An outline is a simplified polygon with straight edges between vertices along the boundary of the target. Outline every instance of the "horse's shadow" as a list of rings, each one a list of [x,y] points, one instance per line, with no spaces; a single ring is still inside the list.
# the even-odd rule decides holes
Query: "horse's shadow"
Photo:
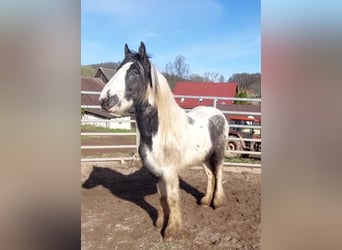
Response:
[[[151,205],[145,200],[145,196],[157,193],[156,184],[156,180],[152,176],[147,169],[143,167],[131,174],[127,175],[121,173],[113,169],[102,167],[93,166],[93,168],[87,180],[82,185],[83,188],[90,189],[100,185],[109,190],[115,196],[133,203],[145,210],[152,220],[154,225],[156,225],[157,215],[157,209]],[[180,188],[193,196],[196,200],[197,204],[199,204],[203,194],[182,179],[180,177]]]

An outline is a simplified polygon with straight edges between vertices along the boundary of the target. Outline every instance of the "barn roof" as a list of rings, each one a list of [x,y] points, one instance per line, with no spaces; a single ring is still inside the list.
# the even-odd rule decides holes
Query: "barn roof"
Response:
[[[82,77],[81,80],[81,91],[96,91],[101,92],[101,91],[105,85],[105,84],[100,78],[86,77]],[[99,101],[98,100],[99,96],[98,95],[82,94],[81,97],[81,105],[99,105]]]
[[[184,95],[199,96],[222,97],[235,97],[238,89],[238,84],[234,82],[230,83],[220,83],[198,82],[177,82],[173,91],[174,95]],[[209,106],[213,106],[213,99],[207,99],[203,98],[199,99],[187,98],[178,98],[177,96],[176,101],[182,108],[192,108],[200,105]],[[218,100],[219,102],[228,104],[232,104],[232,101],[224,100]]]
[[[105,85],[105,84],[100,78],[90,77],[82,77],[81,80],[81,90],[84,91],[101,91]]]
[[[106,78],[107,82],[112,78],[116,71],[113,69],[103,67],[99,67],[97,73],[94,75],[97,76],[101,73],[102,73],[102,75]]]
[[[101,92],[105,84],[100,78],[88,77],[82,77],[81,80],[81,91],[94,91]],[[89,94],[82,94],[81,97],[81,105],[100,105],[98,98],[99,98],[99,95]],[[105,118],[112,118],[115,117],[111,114],[101,109],[86,108],[84,112],[88,113]]]
[[[102,109],[85,109],[85,113],[87,114],[91,114],[91,115],[106,119],[108,119],[120,117],[120,116],[109,113]]]

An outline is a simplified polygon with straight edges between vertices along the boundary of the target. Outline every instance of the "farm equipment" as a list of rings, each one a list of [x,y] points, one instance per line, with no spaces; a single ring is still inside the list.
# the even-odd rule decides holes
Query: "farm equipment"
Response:
[[[249,155],[244,153],[242,154],[238,152],[234,153],[233,151],[248,151],[261,152],[261,141],[250,141],[245,139],[261,139],[261,128],[255,128],[255,126],[261,126],[261,121],[253,116],[229,116],[229,123],[230,126],[229,137],[235,139],[231,140],[231,138],[228,143],[227,148],[230,152],[232,156],[239,157],[244,157]],[[240,127],[236,127],[233,125],[243,125]]]

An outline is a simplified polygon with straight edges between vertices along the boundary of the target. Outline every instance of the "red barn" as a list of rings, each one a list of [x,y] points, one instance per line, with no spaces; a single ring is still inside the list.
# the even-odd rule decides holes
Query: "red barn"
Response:
[[[202,96],[215,97],[235,97],[238,90],[238,84],[234,82],[235,83],[219,83],[197,82],[177,82],[173,91],[174,95]],[[190,109],[200,105],[205,106],[213,106],[213,99],[199,98],[191,98],[175,97],[176,101],[178,105],[185,109]],[[231,104],[234,102],[230,100],[221,100],[218,98],[217,104]]]

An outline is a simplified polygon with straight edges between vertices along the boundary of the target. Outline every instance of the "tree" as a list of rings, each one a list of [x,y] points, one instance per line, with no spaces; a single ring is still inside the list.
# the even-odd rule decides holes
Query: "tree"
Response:
[[[120,62],[103,62],[101,63],[88,65],[91,66],[96,70],[94,71],[97,71],[99,67],[107,68],[115,70],[117,70],[117,69],[120,64]]]
[[[225,79],[223,75],[221,74],[218,79],[218,82],[222,83],[225,82]]]
[[[228,81],[231,82],[237,82],[238,84],[238,88],[242,90],[247,90],[247,89],[254,93],[259,97],[261,96],[261,92],[260,88],[261,82],[261,74],[259,73],[250,74],[246,73],[235,73],[230,77]]]
[[[214,72],[210,72],[208,71],[204,73],[203,76],[202,76],[198,74],[192,74],[189,76],[189,80],[191,81],[198,82],[217,82],[221,83],[225,82],[224,76],[221,74]]]
[[[189,65],[185,63],[185,57],[180,55],[179,55],[175,58],[174,62],[168,62],[166,65],[166,73],[168,73],[171,75],[173,75],[180,78],[184,78],[187,79],[189,75],[190,71],[190,67]]]
[[[212,72],[206,71],[205,73],[204,71],[203,78],[205,82],[220,82],[222,82],[220,83],[224,82],[224,77],[223,75],[216,72]]]
[[[171,88],[172,90],[175,85],[176,82],[180,80],[189,79],[190,70],[190,66],[189,65],[185,63],[185,57],[181,55],[177,55],[174,61],[174,62],[169,61],[166,65],[165,68],[165,74],[166,78],[168,81]]]
[[[185,57],[180,55],[179,55],[175,58],[174,65],[174,69],[177,77],[182,78],[188,78],[190,71],[190,67],[189,65],[185,63]]]
[[[198,74],[194,73],[196,74],[192,74],[189,76],[189,80],[195,82],[204,82],[204,80],[202,76]]]

